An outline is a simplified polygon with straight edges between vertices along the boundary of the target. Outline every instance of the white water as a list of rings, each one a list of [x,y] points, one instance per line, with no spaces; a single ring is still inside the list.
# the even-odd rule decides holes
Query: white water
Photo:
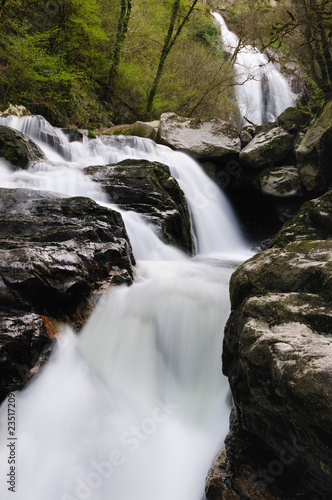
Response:
[[[289,86],[286,80],[274,64],[270,61],[266,55],[260,52],[257,48],[248,45],[243,47],[238,51],[234,65],[236,82],[235,91],[241,116],[247,118],[254,123],[258,125],[270,121],[275,121],[278,116],[288,107],[294,105],[294,100]],[[224,50],[229,53],[233,54],[239,43],[238,36],[229,30],[222,16],[218,13],[213,13],[213,15],[221,27],[221,34]]]
[[[229,409],[226,404],[228,385],[221,372],[222,331],[229,312],[228,281],[234,266],[248,255],[230,208],[217,189],[192,159],[146,140],[134,138],[108,138],[69,144],[65,136],[41,118],[0,118],[0,124],[8,124],[22,130],[39,143],[49,160],[30,167],[27,171],[13,172],[9,164],[3,161],[0,166],[0,186],[5,187],[24,187],[53,190],[70,195],[87,195],[104,204],[108,201],[99,186],[84,177],[82,167],[130,158],[148,158],[168,164],[184,190],[190,206],[196,233],[198,257],[190,259],[178,250],[162,243],[151,228],[136,213],[122,212],[138,263],[134,286],[114,288],[102,298],[79,337],[64,327],[50,362],[25,390],[16,394],[17,452],[15,495],[8,490],[5,474],[9,472],[7,440],[7,403],[0,408],[1,445],[0,450],[0,497],[5,499],[30,500],[201,500],[204,495],[205,476],[227,433]]]

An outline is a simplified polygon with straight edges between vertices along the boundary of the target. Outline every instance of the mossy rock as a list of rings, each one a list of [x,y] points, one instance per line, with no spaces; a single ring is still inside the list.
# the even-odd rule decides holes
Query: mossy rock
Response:
[[[320,197],[306,202],[295,217],[286,223],[273,239],[270,246],[282,248],[291,242],[303,240],[324,240],[332,237],[332,188],[327,193]]]
[[[303,110],[293,107],[288,107],[278,118],[278,125],[288,131],[292,133],[297,133],[301,131],[307,127],[309,123],[312,118],[311,114]]]
[[[6,126],[0,126],[0,155],[15,167],[21,169],[27,168],[29,164],[40,161],[45,160],[45,156],[39,147],[35,143],[22,133]]]

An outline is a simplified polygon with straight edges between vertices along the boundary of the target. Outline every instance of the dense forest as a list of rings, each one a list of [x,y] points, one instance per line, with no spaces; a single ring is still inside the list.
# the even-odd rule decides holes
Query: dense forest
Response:
[[[43,114],[53,125],[72,125],[88,127],[159,117],[160,113],[171,110],[186,116],[219,117],[231,120],[236,110],[234,103],[232,69],[233,59],[223,54],[218,27],[214,23],[210,11],[220,6],[220,2],[199,0],[161,0],[157,2],[149,0],[0,0],[0,28],[1,32],[0,53],[0,107],[5,110],[9,103],[23,104],[33,113]],[[274,49],[269,54],[281,56],[284,61],[294,59],[294,53],[307,79],[307,94],[304,104],[322,102],[332,91],[332,71],[331,26],[332,2],[328,0],[278,0],[235,0],[221,3],[228,22],[240,37],[240,44],[254,43],[264,49]]]

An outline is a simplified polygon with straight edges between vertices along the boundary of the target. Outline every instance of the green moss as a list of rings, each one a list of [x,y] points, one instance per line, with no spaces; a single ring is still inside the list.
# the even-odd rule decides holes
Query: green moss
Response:
[[[88,137],[91,139],[96,139],[97,136],[96,135],[93,131],[89,130],[88,131]]]

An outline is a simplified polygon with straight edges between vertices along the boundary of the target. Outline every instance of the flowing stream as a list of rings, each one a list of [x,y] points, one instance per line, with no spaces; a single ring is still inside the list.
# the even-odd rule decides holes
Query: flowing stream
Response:
[[[240,48],[237,53],[234,66],[236,84],[235,91],[241,116],[247,118],[252,122],[258,125],[270,121],[274,121],[286,108],[294,105],[294,101],[291,90],[286,79],[269,59],[255,47],[248,45]],[[224,51],[233,55],[239,44],[239,39],[236,34],[229,30],[223,18],[218,12],[212,14],[220,25]]]
[[[0,186],[51,190],[70,196],[82,195],[113,208],[100,186],[84,176],[83,167],[118,162],[126,158],[143,158],[167,164],[185,193],[190,208],[196,249],[195,258],[189,258],[179,250],[163,243],[152,228],[137,213],[121,211],[137,262],[134,285],[114,287],[100,299],[95,310],[78,336],[65,326],[59,332],[57,345],[49,362],[27,388],[16,394],[17,448],[17,473],[15,494],[8,490],[5,474],[8,468],[8,450],[6,446],[7,406],[5,401],[0,410],[1,445],[0,450],[0,497],[4,499],[32,500],[201,500],[204,496],[205,476],[215,456],[222,446],[228,427],[228,383],[221,371],[222,332],[229,313],[228,285],[230,275],[236,266],[250,255],[240,233],[231,209],[220,191],[195,162],[186,155],[155,144],[150,140],[131,137],[107,137],[70,143],[61,131],[52,127],[41,117],[0,117],[0,123],[20,130],[30,136],[42,149],[49,159],[14,173],[5,159],[0,162]]]

